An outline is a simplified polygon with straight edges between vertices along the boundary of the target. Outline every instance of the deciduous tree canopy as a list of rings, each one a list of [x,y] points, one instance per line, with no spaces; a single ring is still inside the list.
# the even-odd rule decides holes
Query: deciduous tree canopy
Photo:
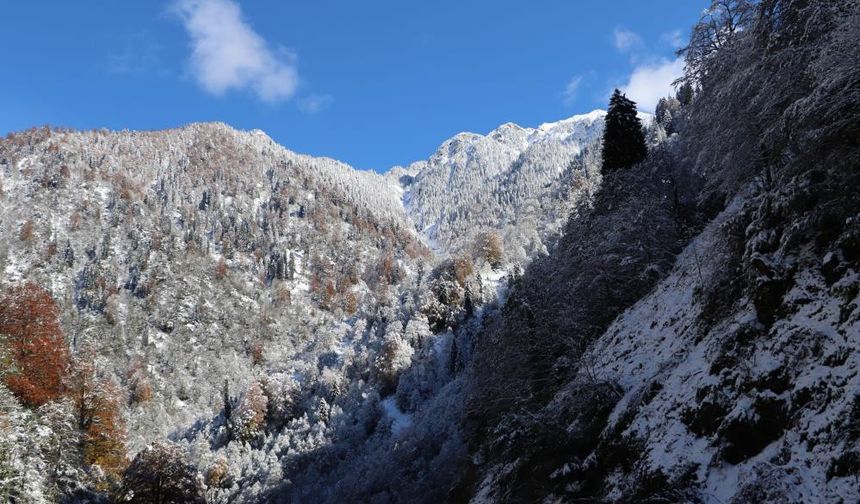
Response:
[[[4,292],[0,301],[0,341],[5,341],[12,369],[3,378],[7,386],[27,406],[38,406],[59,397],[62,391],[62,376],[68,365],[68,353],[58,319],[58,307],[49,292],[34,284],[28,282],[11,288]]]

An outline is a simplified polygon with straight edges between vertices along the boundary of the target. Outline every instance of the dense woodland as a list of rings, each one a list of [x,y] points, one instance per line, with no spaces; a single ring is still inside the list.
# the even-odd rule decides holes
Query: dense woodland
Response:
[[[293,154],[258,131],[238,132],[222,124],[197,124],[162,132],[73,131],[46,127],[9,135],[0,145],[0,502],[201,502],[535,502],[840,503],[860,500],[860,128],[860,3],[855,0],[713,0],[683,50],[686,73],[650,117],[618,91],[607,109],[532,129],[506,124],[487,135],[463,133],[445,142],[430,159],[380,175],[355,170],[337,161]]]

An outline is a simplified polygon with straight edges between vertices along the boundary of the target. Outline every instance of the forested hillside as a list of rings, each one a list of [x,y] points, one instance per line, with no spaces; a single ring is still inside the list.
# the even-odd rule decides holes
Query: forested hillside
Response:
[[[578,202],[588,200],[601,182],[600,151],[605,112],[597,110],[531,129],[511,123],[505,124],[486,135],[462,133],[444,142],[429,159],[416,162],[405,168],[396,167],[387,176],[396,180],[404,189],[403,199],[406,210],[433,247],[442,251],[459,251],[470,244],[478,233],[491,230],[499,234],[507,246],[506,255],[509,262],[524,262],[535,254],[547,252]],[[655,132],[661,128],[648,114],[640,113],[643,122]]]
[[[69,474],[40,474],[35,484],[46,495],[105,490],[118,483],[128,458],[153,441],[177,437],[178,430],[221,417],[227,437],[257,438],[272,423],[286,421],[286,411],[304,381],[316,383],[327,369],[316,365],[318,357],[333,365],[347,349],[376,353],[382,342],[373,337],[363,348],[352,338],[370,337],[356,321],[364,318],[372,335],[383,306],[396,313],[413,298],[399,293],[412,292],[429,254],[379,176],[357,172],[335,161],[294,155],[258,132],[240,133],[220,124],[207,124],[154,133],[77,132],[42,129],[13,135],[2,142],[2,261],[6,303],[0,308],[10,363],[4,383],[27,407],[59,409],[53,421],[78,427],[80,440],[69,439]],[[44,415],[20,412],[16,429],[54,429]],[[55,373],[45,391],[31,394],[19,378]],[[28,361],[27,355],[44,345],[61,347],[47,360]],[[110,437],[111,468],[100,462],[105,449],[92,436]],[[34,304],[44,313],[45,322],[25,316]],[[255,415],[269,407],[272,418],[264,423]],[[3,407],[18,412],[18,403],[7,397]],[[34,472],[52,462],[35,458]],[[42,340],[32,341],[32,333],[46,333]],[[13,478],[6,491],[13,492],[18,485]],[[235,406],[234,418],[224,412]],[[85,468],[101,466],[96,474]],[[104,408],[112,418],[101,417]]]
[[[528,268],[496,325],[481,335],[476,349],[475,386],[464,420],[472,445],[473,473],[465,483],[473,502],[853,502],[860,496],[857,481],[860,321],[858,290],[858,170],[860,166],[858,41],[860,9],[857,2],[829,1],[807,2],[773,0],[760,2],[716,2],[694,29],[686,54],[686,83],[696,91],[672,121],[677,133],[638,165],[606,174],[591,211],[570,222],[557,249]]]
[[[375,502],[538,502],[839,503],[860,501],[860,56],[860,3],[855,0],[713,0],[680,53],[687,63],[675,95],[661,99],[652,117],[618,90],[608,108],[530,129],[508,123],[485,135],[461,133],[443,143],[430,158],[382,175],[286,150],[259,131],[243,132],[215,122],[150,133],[35,128],[0,139],[0,502],[65,502]]]
[[[3,484],[5,494],[36,500],[129,498],[128,471],[140,472],[152,445],[155,459],[179,460],[203,476],[214,470],[218,481],[183,489],[211,500],[256,500],[262,492],[283,486],[287,468],[301,467],[321,446],[353,446],[377,430],[386,436],[408,424],[409,413],[430,399],[469,363],[471,334],[479,330],[481,317],[502,302],[509,272],[544,247],[527,251],[502,244],[501,228],[551,241],[553,221],[566,218],[577,201],[588,199],[590,188],[557,199],[553,215],[514,223],[482,218],[480,227],[442,249],[413,225],[399,180],[353,169],[334,160],[298,155],[282,148],[260,131],[240,132],[221,124],[196,124],[163,132],[76,131],[44,127],[10,135],[0,143],[0,262],[5,303],[0,310],[4,355],[4,412],[9,418],[10,477]],[[600,178],[575,150],[563,155],[567,176]],[[65,438],[60,460],[50,453],[54,434]],[[31,432],[51,432],[44,444],[34,442]],[[483,187],[493,177],[486,175],[467,187]],[[473,228],[480,213],[460,217]],[[594,123],[592,137],[598,137],[602,125]],[[531,168],[556,171],[549,163]],[[168,440],[185,446],[152,444]]]

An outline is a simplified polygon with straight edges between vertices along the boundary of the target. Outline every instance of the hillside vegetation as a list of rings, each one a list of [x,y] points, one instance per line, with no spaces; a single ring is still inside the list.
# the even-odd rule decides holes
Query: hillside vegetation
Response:
[[[485,135],[462,133],[443,143],[430,158],[380,174],[361,172],[334,160],[294,154],[258,131],[242,132],[214,122],[155,132],[75,131],[45,127],[12,134],[0,141],[0,502],[418,502],[527,503],[535,502],[840,503],[860,500],[860,127],[860,3],[855,0],[714,0],[682,51],[687,66],[676,96],[662,99],[653,116],[642,114],[619,91],[608,109],[528,129],[508,123]]]

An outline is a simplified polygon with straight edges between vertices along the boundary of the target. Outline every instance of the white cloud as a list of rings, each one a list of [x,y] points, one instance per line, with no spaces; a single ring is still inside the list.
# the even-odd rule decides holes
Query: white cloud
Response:
[[[651,111],[655,109],[657,101],[662,97],[670,95],[673,91],[672,82],[683,75],[684,63],[682,58],[672,60],[662,59],[655,63],[642,65],[635,67],[626,85],[621,86],[621,90],[631,99],[636,101],[640,110]]]
[[[288,99],[295,94],[298,83],[298,76],[293,59],[282,50],[277,54],[270,49],[265,41],[243,18],[240,6],[232,0],[175,0],[172,11],[180,18],[191,39],[192,52],[190,62],[193,75],[205,91],[219,96],[232,89],[251,89],[261,100],[272,103]]]
[[[681,30],[674,30],[669,32],[663,33],[660,38],[662,42],[666,44],[675,49],[681,48],[684,44]]]
[[[329,95],[322,95],[312,94],[300,100],[297,105],[301,111],[309,115],[314,115],[329,107],[333,101],[333,97]]]
[[[568,106],[572,105],[576,99],[579,88],[583,80],[583,76],[574,76],[568,83],[565,89],[562,93],[564,103]]]
[[[613,32],[613,41],[615,46],[618,51],[624,53],[639,50],[644,45],[641,37],[636,33],[620,26],[617,26]]]

